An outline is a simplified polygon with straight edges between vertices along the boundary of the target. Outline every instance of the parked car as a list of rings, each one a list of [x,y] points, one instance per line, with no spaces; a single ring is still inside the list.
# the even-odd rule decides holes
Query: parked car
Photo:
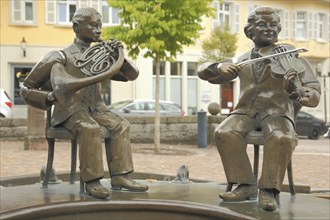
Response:
[[[329,138],[330,140],[330,127],[328,127],[328,129],[326,133],[324,134],[324,138]]]
[[[296,121],[296,133],[300,136],[308,136],[308,138],[313,139],[318,139],[320,135],[322,135],[326,132],[328,128],[323,120],[319,119],[312,115],[308,113],[301,111],[300,111],[297,116]]]
[[[11,118],[12,116],[12,104],[11,100],[8,95],[4,89],[0,89],[0,117],[3,118]]]
[[[109,109],[113,112],[126,116],[154,116],[155,114],[155,109],[156,105],[155,100],[149,100],[137,99],[135,100],[127,100],[114,103],[109,106]],[[166,101],[160,101],[160,114],[163,116],[183,116],[185,113],[178,104],[172,102]]]

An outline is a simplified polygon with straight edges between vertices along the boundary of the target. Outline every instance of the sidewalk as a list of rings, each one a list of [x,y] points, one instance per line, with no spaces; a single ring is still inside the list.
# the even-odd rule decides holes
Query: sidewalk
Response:
[[[189,169],[190,178],[208,180],[225,183],[226,179],[219,155],[215,146],[208,146],[208,148],[200,149],[193,145],[161,145],[162,151],[160,155],[153,155],[153,144],[132,144],[134,166],[136,172],[144,172],[175,176],[178,168],[182,165],[187,165]],[[42,166],[46,164],[47,158],[47,150],[42,150],[36,151],[32,150],[28,151],[23,150],[24,144],[22,141],[0,141],[0,178],[5,177],[32,174],[38,175]],[[330,158],[329,153],[306,153],[296,150],[293,156],[293,175],[295,184],[304,185],[309,185],[312,190],[325,189],[330,189]],[[56,172],[70,171],[70,144],[67,142],[56,142],[54,164]],[[249,145],[248,150],[250,158],[253,158],[253,147]],[[106,160],[104,156],[104,168],[107,170]],[[262,160],[258,168],[261,169]],[[287,178],[283,181],[287,184]]]

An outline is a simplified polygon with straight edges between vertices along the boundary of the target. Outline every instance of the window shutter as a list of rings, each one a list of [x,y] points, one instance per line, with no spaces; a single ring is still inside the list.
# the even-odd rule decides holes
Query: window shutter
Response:
[[[296,29],[296,12],[294,12],[296,11],[292,12],[292,39],[295,39],[296,38],[295,34],[296,32],[295,27]]]
[[[236,4],[234,6],[234,11],[235,9],[234,13],[235,17],[234,15],[234,31],[235,33],[239,33],[240,31],[240,5]]]
[[[308,34],[307,39],[315,39],[315,31],[314,27],[316,26],[316,22],[318,21],[314,20],[314,17],[312,12],[308,12],[308,21],[307,32]]]
[[[313,39],[317,39],[318,37],[320,29],[318,32],[318,14],[316,13],[314,13],[314,19],[313,26],[314,24],[313,31]]]
[[[45,2],[46,6],[45,4],[46,12],[46,23],[49,24],[55,24],[56,20],[56,1],[54,0],[46,0]]]
[[[20,22],[22,21],[21,14],[22,16],[21,2],[20,0],[13,0],[12,3],[12,22]]]

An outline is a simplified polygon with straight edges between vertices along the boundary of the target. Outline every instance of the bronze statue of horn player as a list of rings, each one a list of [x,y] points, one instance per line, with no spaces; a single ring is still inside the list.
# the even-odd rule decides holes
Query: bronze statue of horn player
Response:
[[[26,103],[37,108],[48,109],[53,103],[54,109],[51,120],[52,126],[64,126],[75,134],[79,145],[80,167],[80,174],[85,186],[86,192],[96,198],[105,199],[110,197],[110,191],[100,184],[100,180],[103,176],[102,145],[99,126],[104,126],[110,133],[112,138],[111,145],[111,153],[109,163],[112,189],[125,189],[137,191],[145,191],[149,188],[129,178],[129,173],[133,172],[133,165],[130,141],[130,123],[120,116],[111,112],[106,106],[101,97],[100,90],[100,82],[106,79],[125,81],[135,80],[139,73],[135,65],[124,58],[123,47],[119,41],[114,40],[103,42],[100,37],[102,25],[101,16],[94,8],[79,8],[72,17],[73,29],[76,35],[73,43],[61,51],[52,51],[45,55],[34,67],[24,81],[24,86],[21,90],[21,96]],[[90,48],[92,42],[98,43]]]
[[[73,63],[75,67],[79,68],[81,72],[85,74],[86,77],[82,78],[78,78],[67,73],[64,66],[60,63],[54,64],[52,68],[50,77],[52,86],[54,91],[49,96],[55,96],[56,100],[64,104],[70,96],[71,97],[74,93],[80,89],[85,87],[102,81],[112,77],[118,72],[123,64],[124,60],[124,53],[122,48],[120,47],[115,48],[112,44],[114,43],[110,41],[108,42],[101,42],[85,50],[80,59],[75,60]],[[117,60],[113,57],[116,48],[119,54]]]

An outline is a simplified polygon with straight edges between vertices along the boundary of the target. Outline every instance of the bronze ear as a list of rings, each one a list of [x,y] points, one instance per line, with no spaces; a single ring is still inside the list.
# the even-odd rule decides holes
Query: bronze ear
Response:
[[[79,24],[77,22],[73,22],[72,28],[73,26],[73,31],[77,34],[79,31]]]

